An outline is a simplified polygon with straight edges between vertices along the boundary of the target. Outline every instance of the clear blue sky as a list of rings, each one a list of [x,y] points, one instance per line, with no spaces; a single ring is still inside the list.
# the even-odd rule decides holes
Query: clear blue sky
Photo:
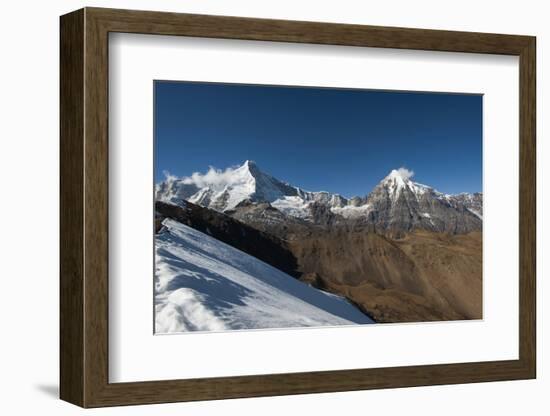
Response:
[[[178,176],[187,176],[197,171],[205,173],[210,165],[220,169],[241,164],[247,159],[254,160],[264,172],[307,190],[336,192],[348,197],[367,194],[393,168],[405,167],[415,172],[414,180],[432,186],[444,193],[482,192],[482,96],[469,95],[291,87],[156,81],[155,86],[155,182],[164,179],[163,170]]]

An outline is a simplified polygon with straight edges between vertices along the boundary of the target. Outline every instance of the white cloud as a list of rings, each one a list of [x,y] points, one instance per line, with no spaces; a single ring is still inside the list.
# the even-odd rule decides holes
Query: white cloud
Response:
[[[182,182],[186,184],[195,184],[198,188],[209,187],[215,190],[221,190],[228,186],[233,186],[239,184],[241,184],[249,178],[242,174],[244,174],[243,170],[238,167],[230,167],[223,170],[210,166],[208,171],[204,174],[199,172],[194,172],[191,176],[182,178]]]
[[[171,182],[178,179],[178,177],[172,174],[167,170],[163,170],[163,173],[167,182]]]
[[[399,169],[392,171],[397,175],[404,179],[409,179],[413,177],[415,173],[414,172],[413,170],[410,170],[404,167],[400,167]]]

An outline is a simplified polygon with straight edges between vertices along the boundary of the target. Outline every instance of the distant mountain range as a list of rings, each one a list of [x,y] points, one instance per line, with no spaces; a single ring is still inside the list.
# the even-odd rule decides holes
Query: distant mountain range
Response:
[[[361,225],[373,228],[377,231],[396,235],[417,229],[458,234],[482,230],[483,197],[481,193],[444,194],[429,186],[414,182],[406,169],[393,169],[368,195],[346,198],[338,194],[306,191],[276,178],[260,170],[256,163],[247,160],[241,166],[220,171],[211,170],[205,174],[194,174],[190,177],[179,178],[171,177],[156,185],[155,194],[157,200],[181,206],[187,201],[216,211],[225,213],[262,229],[262,223],[291,224],[296,226],[321,225]]]

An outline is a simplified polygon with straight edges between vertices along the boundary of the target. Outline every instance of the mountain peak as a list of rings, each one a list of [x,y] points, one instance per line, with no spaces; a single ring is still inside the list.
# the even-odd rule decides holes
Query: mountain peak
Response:
[[[250,167],[257,167],[256,162],[252,161],[254,160],[248,160],[247,158],[243,164],[243,166]]]
[[[414,183],[411,179],[415,172],[403,167],[399,167],[401,168],[391,170],[389,174],[379,183],[378,187],[389,189],[390,193],[398,196],[398,195],[402,189],[414,187]]]
[[[262,173],[261,171],[255,162],[247,159],[241,166],[240,169],[247,170],[254,178]]]
[[[429,186],[418,183],[411,179],[414,175],[414,171],[402,167],[398,169],[393,169],[377,186],[370,195],[374,195],[381,192],[384,194],[388,194],[392,199],[397,200],[403,192],[412,193],[413,197],[417,199],[428,192],[432,192],[437,194],[439,193]]]

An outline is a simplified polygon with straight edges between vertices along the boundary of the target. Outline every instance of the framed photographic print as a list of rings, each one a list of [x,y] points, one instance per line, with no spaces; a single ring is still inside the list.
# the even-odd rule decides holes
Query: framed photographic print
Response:
[[[536,377],[535,293],[535,37],[90,8],[61,16],[61,399],[85,407],[92,407],[523,379]]]

